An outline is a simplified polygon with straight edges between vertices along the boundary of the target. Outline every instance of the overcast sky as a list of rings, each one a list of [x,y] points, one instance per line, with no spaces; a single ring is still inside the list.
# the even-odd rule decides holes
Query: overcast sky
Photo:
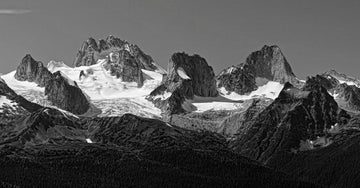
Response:
[[[165,68],[172,53],[182,51],[192,54],[196,53],[204,57],[217,73],[228,66],[244,62],[246,58],[251,52],[259,49],[265,44],[270,45],[275,44],[279,45],[292,67],[296,75],[301,78],[331,69],[360,78],[360,62],[359,58],[360,50],[360,0],[305,0],[261,1],[251,0],[247,1],[237,0],[91,0],[0,0],[0,73],[5,73],[14,70],[24,56],[29,53],[37,60],[45,62],[52,60],[63,61],[69,65],[73,63],[75,56],[83,41],[91,36],[96,39],[105,38],[110,34],[138,45],[157,62]]]

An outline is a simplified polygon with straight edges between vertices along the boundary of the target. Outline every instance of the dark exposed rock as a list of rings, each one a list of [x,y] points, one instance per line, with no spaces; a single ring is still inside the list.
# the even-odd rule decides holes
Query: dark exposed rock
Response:
[[[128,51],[124,50],[120,50],[119,53],[115,52],[109,54],[110,57],[108,61],[105,66],[105,69],[110,70],[111,75],[115,76],[122,79],[122,81],[127,82],[136,82],[140,88],[143,84],[144,78],[141,69],[144,69],[144,66],[133,57]]]
[[[252,53],[247,57],[246,62],[235,66],[232,66],[222,71],[217,77],[217,87],[224,87],[227,91],[231,92],[235,92],[239,94],[245,94],[255,90],[260,86],[264,84],[269,81],[274,81],[279,82],[283,84],[289,82],[297,86],[302,84],[297,80],[290,66],[283,54],[278,46],[265,46],[260,50]]]
[[[328,71],[322,74],[324,77],[328,77],[329,76],[335,78],[335,79],[340,80],[344,82],[353,82],[356,86],[360,87],[360,81],[357,79],[346,75],[342,73],[340,73],[334,70],[329,70],[331,71]]]
[[[4,96],[8,99],[17,104],[21,107],[29,112],[33,112],[38,110],[42,108],[42,106],[38,105],[38,104],[27,101],[25,98],[17,94],[8,86],[4,80],[0,78],[0,96]]]
[[[165,72],[160,66],[156,65],[151,57],[143,52],[139,47],[119,38],[110,36],[105,39],[100,39],[98,44],[93,38],[90,38],[84,42],[77,55],[74,65],[75,67],[82,66],[87,66],[91,65],[96,64],[99,59],[109,59],[105,66],[106,69],[110,71],[112,75],[122,79],[125,82],[137,82],[139,87],[143,86],[144,77],[141,70],[142,69],[153,71],[157,71],[165,75]]]
[[[155,89],[148,97],[148,100],[152,101],[159,108],[164,112],[168,114],[175,114],[185,112],[185,110],[182,105],[186,99],[191,99],[195,96],[208,97],[214,97],[218,96],[218,92],[216,86],[215,76],[212,67],[207,64],[206,60],[198,55],[190,56],[184,53],[176,53],[172,55],[172,56],[168,66],[168,74],[160,86]],[[157,96],[167,94],[165,93],[170,93],[171,96],[165,99],[157,98]]]
[[[257,99],[253,99],[248,102],[251,102],[250,106],[246,108],[242,111],[231,115],[226,118],[219,124],[218,133],[220,133],[226,136],[230,136],[231,137],[235,135],[239,132],[244,132],[251,126],[257,115],[261,113],[266,107],[270,105],[273,101],[272,99],[263,99],[259,98]]]
[[[272,170],[233,152],[227,147],[226,139],[216,133],[191,131],[172,126],[158,120],[143,118],[128,114],[118,117],[94,118],[77,120],[66,117],[60,111],[46,108],[33,114],[25,120],[26,125],[25,129],[20,129],[13,139],[6,144],[0,142],[0,165],[2,169],[0,173],[0,180],[21,187],[35,187],[40,184],[49,187],[67,186],[76,187],[82,186],[91,187],[113,187],[142,187],[148,185],[152,187],[239,187],[317,187],[313,184],[299,181],[295,178],[290,178],[286,174]],[[84,139],[87,126],[91,132],[91,139],[96,143],[86,143]]]
[[[22,60],[20,64],[17,68],[16,75],[15,73],[15,78],[20,81],[25,81],[34,82],[40,86],[41,87],[45,87],[47,83],[51,78],[52,75],[50,71],[40,62],[33,59],[30,54],[27,54]]]
[[[345,83],[340,83],[339,79],[354,83],[355,84],[359,81],[355,80],[350,77],[345,76],[347,75],[340,74],[333,70],[334,71],[327,72],[321,75],[317,75],[314,77],[310,79],[308,79],[308,82],[312,82],[320,84],[322,86],[328,90],[328,92],[332,94],[340,107],[348,111],[355,112],[359,112],[360,110],[360,87],[359,89],[356,85],[348,85]]]
[[[331,76],[326,76],[326,77],[323,75],[316,75],[316,76],[309,78],[307,78],[307,85],[314,84],[319,84],[323,87],[328,90],[330,90],[338,86],[341,83],[338,80]]]
[[[344,83],[339,85],[333,90],[333,92],[336,96],[335,100],[336,100],[341,107],[347,110],[355,112],[359,112],[360,110],[360,88],[359,88],[354,85],[348,85]]]
[[[13,133],[17,131],[13,125],[18,122],[25,118],[32,113],[42,108],[42,106],[28,101],[24,98],[16,93],[7,85],[5,81],[0,78],[0,143],[8,139]]]
[[[272,162],[271,166],[279,170],[287,173],[294,177],[301,179],[305,179],[325,186],[326,187],[351,187],[356,188],[360,184],[358,170],[360,168],[360,164],[358,161],[358,157],[360,154],[360,133],[359,129],[360,125],[359,115],[349,120],[349,123],[339,128],[340,130],[327,136],[331,141],[330,145],[326,147],[321,147],[306,151],[297,153],[290,156],[277,156],[278,160]]]
[[[233,148],[241,154],[269,165],[294,151],[299,149],[301,141],[308,140],[315,140],[317,136],[326,137],[330,128],[337,123],[340,124],[345,124],[350,117],[344,110],[340,109],[334,99],[329,95],[327,90],[318,82],[316,82],[316,78],[310,78],[302,90],[298,89],[287,83],[284,88],[274,102],[259,114],[247,129],[239,133],[238,137],[232,144]]]
[[[83,66],[87,66],[91,65],[96,64],[98,59],[105,59],[111,52],[115,52],[119,53],[120,50],[125,50],[129,52],[131,56],[135,59],[138,64],[142,64],[143,67],[148,70],[156,70],[160,68],[156,65],[155,65],[153,60],[150,56],[146,54],[136,45],[131,44],[128,42],[119,38],[112,36],[108,36],[105,40],[101,38],[98,44],[95,39],[91,38],[84,42],[78,53],[74,63],[74,67]]]
[[[89,66],[95,64],[96,64],[99,53],[99,50],[96,42],[95,39],[91,38],[88,39],[88,40],[83,43],[76,56],[75,63],[74,61],[74,66]]]
[[[61,72],[60,71],[53,73],[53,78],[50,80],[45,89],[45,95],[47,95],[49,101],[51,101],[53,105],[55,105],[60,108],[73,113],[76,114],[82,114],[86,112],[90,107],[89,101],[87,99],[80,88],[77,85],[75,81],[68,80],[67,78],[63,77]]]

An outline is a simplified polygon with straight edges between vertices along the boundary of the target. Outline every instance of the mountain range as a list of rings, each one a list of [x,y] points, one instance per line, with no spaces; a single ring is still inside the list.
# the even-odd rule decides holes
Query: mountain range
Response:
[[[226,68],[217,75],[203,56],[177,52],[171,55],[167,69],[161,67],[137,45],[113,36],[97,40],[90,38],[84,41],[77,53],[72,67],[62,62],[51,61],[45,65],[27,53],[13,72],[0,76],[0,185],[6,187],[25,187],[30,186],[65,187],[241,187],[359,187],[359,170],[360,106],[360,80],[332,70],[310,76],[305,80],[298,79],[278,45],[265,46],[246,57],[244,62]]]

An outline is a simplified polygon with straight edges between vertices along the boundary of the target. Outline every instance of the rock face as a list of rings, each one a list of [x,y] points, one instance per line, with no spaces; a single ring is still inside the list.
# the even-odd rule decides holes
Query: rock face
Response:
[[[166,75],[165,69],[164,71],[160,66],[156,65],[151,57],[143,52],[138,46],[130,43],[124,40],[111,36],[110,36],[105,39],[100,39],[98,43],[95,39],[91,38],[84,42],[82,46],[79,50],[76,58],[74,64],[75,67],[84,66],[89,66],[97,63],[98,59],[109,59],[105,65],[106,70],[110,71],[112,75],[122,79],[125,82],[137,82],[140,88],[143,84],[144,78],[141,69],[159,72]]]
[[[42,106],[28,101],[23,97],[17,94],[8,86],[4,80],[0,78],[0,142],[3,142],[10,135],[9,132],[12,132],[14,127],[12,125],[17,122],[21,121],[25,116],[42,108]]]
[[[253,122],[256,118],[266,107],[270,105],[273,101],[272,99],[263,99],[259,98],[257,99],[253,99],[250,101],[248,101],[252,103],[246,109],[240,112],[231,115],[226,118],[219,124],[218,133],[220,133],[226,136],[231,137],[232,137],[238,133],[244,132],[251,126]]]
[[[205,59],[197,55],[190,56],[184,53],[176,53],[172,55],[172,56],[168,66],[168,75],[163,80],[162,84],[153,91],[148,98],[151,101],[159,108],[168,114],[173,114],[185,112],[183,103],[187,99],[193,99],[194,96],[209,97],[214,97],[218,96],[218,92],[216,86],[215,75],[211,66],[208,65]],[[167,95],[167,97],[163,97]]]
[[[335,101],[325,88],[314,78],[309,78],[302,89],[295,88],[290,83],[286,83],[282,91],[272,104],[260,113],[251,124],[247,126],[247,129],[239,133],[238,137],[232,144],[234,149],[243,155],[259,161],[268,165],[272,165],[285,158],[290,157],[291,153],[304,150],[306,144],[308,148],[315,147],[310,144],[316,142],[317,138],[321,137],[328,141],[323,146],[331,142],[327,137],[333,125],[337,124],[341,125],[346,123],[350,117],[344,110],[340,109]]]
[[[60,71],[53,73],[53,77],[46,86],[45,89],[45,95],[47,95],[49,101],[50,101],[55,105],[60,108],[73,113],[76,114],[82,114],[86,112],[90,108],[90,104],[87,99],[86,97],[81,90],[77,85],[76,82],[69,80],[62,75]]]
[[[48,81],[51,79],[52,75],[44,65],[40,62],[33,59],[30,54],[27,54],[22,60],[16,71],[15,78],[20,81],[26,81],[33,82],[37,83],[40,87],[45,87]]]
[[[266,45],[260,50],[252,53],[247,57],[246,62],[235,66],[232,66],[222,71],[217,77],[217,87],[223,87],[229,92],[235,92],[239,94],[243,94],[248,93],[255,90],[260,86],[264,84],[269,81],[274,81],[279,82],[283,84],[289,82],[295,85],[299,85],[300,83],[297,79],[290,66],[283,54],[278,46],[268,46]]]
[[[358,112],[360,111],[360,88],[357,87],[353,85],[348,85],[344,83],[339,85],[333,90],[333,91],[335,98],[335,99],[341,107],[349,111]]]
[[[96,64],[98,59],[104,59],[112,52],[118,52],[121,50],[125,50],[129,52],[138,63],[142,64],[145,69],[150,70],[155,70],[159,68],[155,65],[153,60],[150,56],[145,54],[137,45],[131,44],[129,42],[120,39],[113,36],[110,36],[105,39],[101,39],[97,43],[95,39],[91,38],[84,42],[82,46],[79,50],[76,58],[74,64],[75,67],[82,66],[87,66],[91,65]]]
[[[354,85],[358,87],[360,87],[360,81],[357,79],[346,75],[338,72],[334,70],[329,70],[331,71],[328,71],[322,74],[322,76],[327,77],[327,78],[331,77],[337,80],[341,83],[345,83],[349,85]]]
[[[353,112],[357,112],[360,111],[360,88],[356,85],[359,81],[353,78],[347,76],[343,74],[340,74],[333,70],[320,75],[317,75],[311,79],[317,82],[322,86],[327,89],[329,93],[333,95],[335,100],[341,108],[345,109],[345,110]],[[352,85],[347,85],[350,84]]]
[[[141,69],[144,69],[145,67],[131,55],[129,51],[123,50],[118,51],[120,52],[113,52],[109,54],[109,58],[108,61],[105,66],[105,69],[110,70],[111,75],[115,76],[122,79],[122,81],[127,82],[136,82],[140,88],[143,84],[144,78]]]

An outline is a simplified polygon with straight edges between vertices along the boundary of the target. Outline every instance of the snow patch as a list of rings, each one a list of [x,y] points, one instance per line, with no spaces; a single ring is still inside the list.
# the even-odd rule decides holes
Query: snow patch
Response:
[[[319,136],[314,140],[309,140],[311,139],[304,140],[300,140],[300,144],[299,149],[293,149],[292,147],[291,151],[294,153],[297,153],[299,151],[304,151],[313,150],[319,148],[326,147],[333,143],[333,142],[330,138],[324,137],[326,136],[320,137]]]
[[[2,108],[6,106],[9,107],[14,108],[16,107],[16,103],[15,103],[12,101],[6,98],[8,97],[4,96],[0,96],[0,112],[3,112]]]
[[[154,99],[154,100],[158,99],[165,100],[169,98],[172,94],[173,93],[167,92],[163,93],[165,94],[155,96]]]
[[[186,73],[184,69],[182,67],[178,67],[180,68],[177,68],[177,73],[181,78],[186,79],[191,79]]]
[[[283,88],[283,85],[278,82],[270,81],[269,82],[262,86],[258,87],[258,89],[254,91],[249,94],[245,95],[240,95],[234,92],[229,93],[224,87],[223,87],[219,89],[222,94],[223,92],[223,96],[229,99],[236,100],[248,100],[253,98],[264,97],[270,98],[273,99],[277,98],[279,94]]]
[[[237,68],[232,66],[233,67],[231,67],[225,72],[228,74],[230,74],[237,70]],[[242,69],[242,68],[241,67],[241,69]]]
[[[354,85],[358,87],[360,86],[356,83],[351,81],[347,81],[339,79],[338,80],[340,83],[341,84],[345,83],[346,84],[350,86],[350,85]]]
[[[90,138],[86,138],[86,142],[92,144],[93,142]]]
[[[53,61],[51,61],[47,64],[47,68],[51,73],[52,71],[52,73],[57,71],[57,69],[64,68],[71,68],[64,63],[65,62],[58,62],[51,60]]]
[[[61,76],[66,80],[69,85],[76,87],[76,85],[74,81],[72,80],[65,74],[61,71],[60,72]]]
[[[16,91],[24,91],[33,90],[43,92],[45,91],[45,88],[41,87],[39,87],[36,83],[32,82],[24,81],[19,81],[16,79],[15,78],[16,71],[13,71],[9,73],[1,76],[2,79],[5,80],[6,84],[12,89]]]
[[[182,105],[182,108],[188,112],[204,112],[210,110],[235,110],[241,108],[242,106],[243,101],[236,101],[226,98],[222,96],[214,97],[206,97],[194,96],[194,98],[192,99],[186,99]]]
[[[129,52],[131,52],[130,49],[129,44],[125,44],[124,47],[125,50]]]

